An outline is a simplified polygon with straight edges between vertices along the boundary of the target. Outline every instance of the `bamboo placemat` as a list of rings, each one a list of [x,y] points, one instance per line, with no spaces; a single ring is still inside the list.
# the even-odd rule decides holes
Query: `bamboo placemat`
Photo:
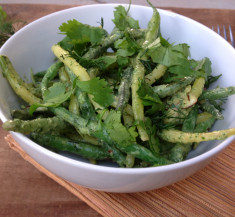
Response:
[[[218,157],[208,166],[194,175],[184,180],[167,187],[150,191],[138,193],[121,194],[115,193],[108,193],[85,188],[67,181],[57,176],[46,169],[39,164],[28,155],[24,151],[9,134],[5,138],[11,148],[17,152],[27,161],[36,167],[40,171],[61,185],[73,194],[85,202],[103,216],[127,217],[128,216],[169,216],[196,216],[235,216],[235,175],[234,171],[235,159],[235,141]]]

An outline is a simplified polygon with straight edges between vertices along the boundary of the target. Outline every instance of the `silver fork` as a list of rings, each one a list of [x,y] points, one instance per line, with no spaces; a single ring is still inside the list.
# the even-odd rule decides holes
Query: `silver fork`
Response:
[[[221,32],[220,27],[221,26],[217,25],[217,30],[215,30],[213,26],[212,25],[212,30],[216,31],[217,31],[218,34],[221,35],[223,38],[224,37],[225,40],[229,41],[228,37],[227,36],[227,32],[224,24],[222,29],[223,33],[223,36],[222,35]],[[229,25],[229,29],[228,33],[229,31],[229,36],[231,45],[235,48],[234,39],[233,40],[233,35],[231,27],[231,25]]]

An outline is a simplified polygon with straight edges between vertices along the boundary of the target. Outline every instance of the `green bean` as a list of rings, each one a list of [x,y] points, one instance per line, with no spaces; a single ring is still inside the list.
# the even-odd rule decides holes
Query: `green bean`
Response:
[[[31,120],[36,118],[43,117],[45,118],[53,116],[52,115],[51,111],[50,113],[46,108],[38,108],[32,115],[29,113],[29,109],[27,108],[23,109],[15,109],[11,110],[11,115],[13,119],[27,120]]]
[[[90,101],[88,95],[84,92],[78,89],[76,91],[76,95],[79,107],[81,117],[86,118],[84,119],[96,121],[96,114],[95,110]]]
[[[64,65],[68,67],[81,81],[85,81],[90,80],[90,77],[85,68],[84,68],[73,58],[71,56],[68,51],[64,50],[63,48],[58,45],[53,45],[52,48],[52,50],[55,55],[60,61],[64,63]]]
[[[124,154],[111,143],[103,142],[103,147],[105,150],[105,151],[110,153],[110,157],[116,162],[117,162],[119,166],[124,167],[126,164],[126,158]]]
[[[93,133],[93,137],[94,136],[99,140],[102,142],[103,147],[106,151],[110,153],[110,157],[116,162],[118,163],[118,165],[122,167],[126,165],[126,158],[124,154],[117,148],[115,143],[112,140],[107,132],[105,128],[101,127],[101,129],[99,126],[99,130],[97,127],[97,131]]]
[[[74,105],[74,109],[75,109],[78,111],[74,114],[78,114],[80,115],[84,118],[90,120],[96,120],[96,116],[95,111],[89,99],[87,94],[83,92],[78,88],[76,88],[75,93],[71,99],[70,102],[71,106]],[[67,66],[66,69],[70,78],[72,84],[74,82],[75,76]]]
[[[50,108],[50,109],[55,115],[74,126],[77,129],[83,134],[93,135],[91,134],[96,131],[98,126],[94,121],[89,121],[83,118],[78,115],[74,114],[66,109],[62,107],[57,107],[55,108]]]
[[[59,61],[51,65],[48,69],[41,82],[41,88],[42,96],[44,96],[46,91],[47,91],[48,87],[48,83],[56,76],[59,70],[63,65],[63,63]]]
[[[51,117],[53,118],[39,118],[31,120],[23,120],[17,119],[11,120],[4,122],[2,126],[5,130],[18,132],[26,134],[33,133],[31,132],[46,133],[57,134],[65,132],[70,130],[73,129],[71,126],[60,118],[56,117]]]
[[[101,55],[105,52],[106,52],[107,48],[111,47],[113,43],[117,40],[121,38],[125,35],[125,33],[124,31],[120,31],[116,29],[109,35],[109,36],[103,39],[102,40],[99,45],[95,46],[96,47],[91,47],[83,56],[83,58],[89,59],[93,59],[96,58]],[[138,29],[140,30],[131,29],[127,29],[126,31],[131,37],[135,38],[139,38],[139,37],[143,36],[144,32],[144,30]]]
[[[34,95],[33,93],[32,95],[32,88],[30,88],[28,84],[23,81],[15,70],[12,64],[8,58],[7,56],[1,55],[0,58],[0,66],[2,69],[3,76],[6,77],[6,78],[14,91],[14,92],[26,102],[31,105],[31,104],[38,103],[42,103],[42,100]]]
[[[105,151],[102,147],[98,146],[95,146],[88,143],[85,143],[73,141],[65,137],[49,135],[48,134],[44,134],[32,133],[31,138],[36,142],[44,146],[48,146],[58,151],[64,151],[78,155],[84,157],[84,158],[101,160],[109,158],[109,153]]]
[[[225,98],[234,94],[235,94],[235,86],[229,86],[231,87],[221,88],[216,88],[212,90],[207,90],[203,92],[199,99],[200,100],[207,99],[211,100],[215,100]]]
[[[132,168],[134,166],[135,162],[135,157],[133,155],[127,154],[126,159],[126,167],[128,168]]]
[[[77,95],[76,97],[73,93],[70,98],[69,107],[68,106],[69,111],[75,114],[79,115],[80,113],[79,107],[79,103],[77,97]]]
[[[77,88],[76,87],[75,93],[72,94],[70,98],[69,107],[69,111],[75,114],[79,115],[80,113],[78,98],[76,94],[76,92]],[[76,79],[76,75],[66,66],[64,67],[67,74],[71,83],[72,85],[75,79]]]
[[[34,119],[35,115],[34,117],[32,116],[36,114],[31,115],[29,114],[29,110],[27,109],[13,109],[15,110],[11,110],[11,115],[13,119],[28,120]]]
[[[83,58],[90,59],[96,58],[105,52],[107,49],[109,47],[117,40],[123,37],[124,33],[124,32],[119,31],[115,31],[115,33],[110,35],[102,40],[101,42],[98,46],[92,47],[88,50],[88,52],[83,55]]]
[[[72,132],[68,132],[64,133],[64,136],[67,137],[67,138],[79,143],[89,143],[93,145],[100,146],[101,146],[101,143],[94,137],[87,135],[82,135],[82,136],[76,131]]]
[[[197,133],[205,132],[212,127],[212,126],[216,120],[217,119],[213,116],[212,115],[209,119],[205,119],[204,121],[197,124],[195,129],[194,132]]]
[[[155,86],[153,86],[153,91],[158,94],[158,95],[160,98],[164,98],[168,96],[170,96],[174,94],[191,83],[191,82],[195,79],[191,77],[187,77],[177,82],[172,83],[168,84],[164,84]]]
[[[211,113],[214,117],[215,115],[215,118],[219,120],[223,120],[224,118],[220,111],[213,105],[208,102],[209,101],[204,101],[204,102],[200,104],[202,105],[200,105],[204,111]]]
[[[174,162],[179,162],[185,159],[185,158],[188,154],[189,152],[192,148],[192,143],[188,143],[184,144],[180,143],[176,143],[176,144],[171,150],[169,155],[169,159]]]
[[[185,107],[189,107],[193,105],[197,102],[200,95],[201,95],[204,88],[205,82],[205,78],[201,77],[197,78],[196,78],[192,86],[191,90],[188,94],[188,99],[189,99],[186,104]]]
[[[69,77],[66,71],[64,66],[60,68],[59,71],[59,77],[62,82],[66,82],[69,81]]]
[[[132,125],[134,121],[133,111],[131,105],[127,104],[125,108],[124,107],[122,115],[123,117],[123,121],[125,126],[128,127],[132,126]]]
[[[77,78],[75,74],[73,73],[69,67],[65,66],[65,70],[67,73],[69,77],[71,83],[73,83],[76,78]]]
[[[167,69],[167,67],[163,65],[159,64],[158,63],[157,67],[154,68],[153,71],[145,76],[145,81],[147,84],[152,85],[154,83],[164,75]]]
[[[136,57],[134,65],[134,70],[132,78],[131,86],[132,92],[132,105],[134,117],[136,121],[143,121],[144,119],[144,107],[142,101],[139,97],[139,96],[137,92],[139,88],[139,84],[141,80],[142,81],[144,77],[144,67],[142,63]],[[147,134],[143,127],[139,125],[137,125],[137,127],[140,137],[142,141],[146,141],[149,139]]]
[[[157,134],[160,136],[160,138],[169,142],[178,143],[186,143],[199,142],[213,140],[223,140],[233,135],[235,135],[235,128],[232,128],[224,130],[210,132],[200,133],[189,133],[173,129],[163,130]]]
[[[144,44],[148,44],[154,41],[157,37],[159,33],[160,25],[160,16],[158,12],[155,7],[151,4],[151,2],[147,0],[148,4],[152,7],[153,11],[153,14],[151,19],[148,24],[146,33],[145,37],[145,41]]]
[[[150,150],[141,145],[135,143],[127,146],[118,146],[118,148],[122,151],[135,157],[151,164],[156,166],[159,165],[164,165],[169,164],[172,162],[163,157],[154,155]]]
[[[126,29],[125,32],[126,30],[126,34],[127,32],[130,36],[131,37],[135,39],[140,39],[145,36],[146,30],[144,29]]]
[[[119,86],[118,93],[117,103],[116,110],[120,110],[123,111],[124,108],[128,102],[130,97],[130,91],[131,81],[133,69],[130,67],[128,67],[124,72]]]

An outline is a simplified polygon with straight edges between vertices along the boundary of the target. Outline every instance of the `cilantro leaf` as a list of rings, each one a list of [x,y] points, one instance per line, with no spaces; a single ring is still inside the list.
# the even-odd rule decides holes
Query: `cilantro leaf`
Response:
[[[114,44],[115,49],[117,49],[116,55],[117,57],[117,61],[118,65],[123,66],[124,66],[129,63],[129,58],[126,57],[130,57],[137,53],[140,49],[140,47],[133,38],[132,39],[128,33],[125,33],[125,37],[116,41]]]
[[[73,44],[81,44],[90,42],[91,44],[95,44],[101,41],[102,38],[106,35],[106,31],[98,27],[94,27],[86,24],[81,23],[78,21],[74,19],[72,20],[67,21],[67,23],[63,23],[59,28],[62,34],[65,34],[71,39]]]
[[[64,49],[68,51],[70,51],[73,47],[74,46],[71,40],[67,35],[65,38],[61,40],[58,44]]]
[[[129,63],[129,59],[125,57],[119,56],[117,56],[117,62],[119,66],[123,66],[123,67],[127,65]]]
[[[159,97],[152,89],[149,85],[144,82],[142,82],[137,92],[140,98],[141,99],[144,106],[151,106],[151,108],[147,110],[147,112],[146,113],[150,115],[153,114],[158,111],[163,109],[162,104],[163,104]]]
[[[30,106],[29,113],[31,114],[39,107],[56,107],[63,103],[64,102],[69,99],[73,91],[74,87],[72,88],[68,88],[67,90],[67,86],[65,83],[59,82],[57,82],[47,89],[43,97],[43,104],[34,104]]]
[[[174,76],[167,79],[168,82],[183,78],[188,76],[197,77],[205,77],[205,72],[201,70],[195,70],[192,65],[193,61],[190,61],[186,59],[179,59],[178,61],[178,65],[171,66],[168,70],[170,72],[174,74]]]
[[[101,79],[97,77],[87,81],[81,81],[77,80],[77,85],[81,90],[90,94],[94,96],[93,100],[102,106],[107,107],[112,104],[114,100],[114,95],[112,94],[112,90],[109,86],[108,88],[108,83],[103,79]]]
[[[189,46],[187,44],[183,43],[184,44],[178,44],[172,47],[172,51],[177,52],[179,52],[181,54],[186,58],[188,58],[190,55]]]
[[[211,73],[210,68],[210,61],[206,58],[200,61],[193,60],[188,58],[190,56],[189,47],[187,44],[182,44],[172,45],[163,40],[161,43],[165,44],[157,47],[150,48],[147,52],[155,63],[159,63],[168,67],[168,71],[169,73],[165,76],[164,81],[164,82],[168,82],[175,81],[188,76],[197,77],[206,77],[206,75]]]
[[[138,52],[138,51],[140,48],[140,47],[137,43],[135,39],[131,38],[129,34],[127,33],[125,33],[125,37],[116,41],[114,44],[114,46],[117,50],[117,51],[116,55],[119,56],[126,57],[131,56]]]
[[[117,28],[121,30],[125,30],[127,28],[131,28],[136,29],[140,28],[139,26],[139,22],[128,15],[128,11],[126,11],[124,7],[120,5],[116,7],[114,13],[114,19],[112,20],[114,24],[115,24]]]
[[[55,103],[63,101],[66,101],[63,99],[67,98],[67,95],[71,93],[71,88],[70,91],[66,93],[66,87],[65,83],[59,82],[57,82],[55,83],[45,91],[45,93],[43,97],[45,102],[50,103]]]
[[[135,133],[133,128],[129,131],[121,122],[121,113],[122,112],[118,111],[111,110],[106,118],[104,122],[104,127],[108,133],[111,139],[118,144],[122,146],[128,146],[128,144],[132,143],[132,144],[136,141],[136,137],[139,135],[136,133]]]
[[[188,76],[195,77],[203,77],[207,79],[208,75],[209,77],[211,73],[211,63],[209,59],[208,58],[204,58],[204,59],[197,61],[193,59],[187,60],[189,59],[180,59],[178,60],[178,64],[170,67],[168,70],[170,72],[174,74],[174,76],[167,79],[166,80],[167,82],[183,78]]]
[[[178,64],[179,59],[186,59],[189,53],[188,49],[189,49],[188,45],[184,44],[181,44],[173,46],[169,45],[168,47],[161,46],[150,48],[147,52],[155,63],[159,63],[168,67],[175,65],[179,65]]]

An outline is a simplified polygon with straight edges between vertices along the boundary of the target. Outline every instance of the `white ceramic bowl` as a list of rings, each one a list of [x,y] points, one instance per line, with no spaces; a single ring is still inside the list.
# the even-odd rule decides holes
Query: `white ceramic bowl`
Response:
[[[65,179],[72,182],[86,187],[109,192],[139,192],[158,188],[169,185],[185,178],[193,174],[206,165],[226,147],[233,140],[233,136],[224,141],[213,141],[200,144],[196,151],[192,151],[186,161],[165,166],[150,168],[138,168],[134,169],[122,168],[115,168],[108,165],[100,166],[90,164],[86,162],[82,162],[79,158],[75,159],[70,156],[63,156],[46,149],[33,142],[23,135],[11,132],[12,136],[29,155],[48,170]],[[26,26],[9,39],[1,49],[0,53],[9,56],[16,70],[23,76],[30,77],[29,73],[31,66],[34,72],[46,69],[51,65],[54,57],[51,51],[51,46],[61,40],[63,36],[59,34],[58,26],[70,19],[77,19],[81,22],[93,25],[98,25],[97,23],[103,16],[104,20],[104,28],[110,31],[113,26],[112,20],[115,4],[102,4],[72,8],[51,14],[35,21]],[[200,59],[204,57],[209,57],[212,62],[213,73],[218,74],[223,73],[222,77],[216,85],[225,86],[235,85],[235,78],[234,74],[235,64],[235,50],[223,39],[208,28],[186,17],[167,11],[159,10],[161,17],[161,30],[163,37],[170,39],[170,42],[182,43],[183,42],[188,43],[191,47],[191,56],[195,59]],[[10,109],[19,107],[19,101],[5,80],[0,73],[0,117],[3,122],[11,118],[10,113]],[[235,100],[233,95],[226,103],[224,112],[225,119],[216,123],[212,130],[227,129],[235,126],[235,111],[233,104]],[[149,7],[131,5],[130,15],[139,20],[141,27],[146,27],[147,23],[150,19],[152,14],[152,9]]]

